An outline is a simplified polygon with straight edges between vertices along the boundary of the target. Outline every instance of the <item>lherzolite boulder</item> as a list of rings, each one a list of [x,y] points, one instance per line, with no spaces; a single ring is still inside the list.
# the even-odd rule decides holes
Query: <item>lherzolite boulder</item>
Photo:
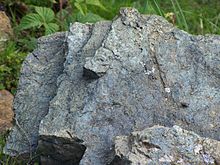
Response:
[[[203,138],[193,132],[185,130],[178,126],[174,126],[171,128],[160,126],[152,126],[154,127],[147,128],[141,131],[132,132],[129,136],[119,136],[115,138],[115,157],[111,165],[117,165],[121,164],[126,165],[149,164],[180,164],[178,165],[195,164],[204,165],[211,164],[220,164],[220,142],[212,139],[207,138]]]
[[[104,21],[93,24],[87,24],[75,23],[70,27],[69,32],[59,33],[39,39],[38,48],[27,57],[22,68],[18,91],[15,97],[14,106],[17,122],[8,139],[5,152],[11,155],[15,155],[33,152],[38,149],[42,156],[42,161],[46,164],[69,164],[92,165],[104,165],[112,162],[115,156],[114,145],[115,136],[125,136],[134,131],[138,131],[156,125],[170,127],[177,125],[189,131],[193,131],[203,137],[220,140],[220,36],[215,35],[203,36],[195,36],[178,29],[161,17],[153,15],[141,15],[135,9],[125,8],[120,11],[119,16],[112,21]]]

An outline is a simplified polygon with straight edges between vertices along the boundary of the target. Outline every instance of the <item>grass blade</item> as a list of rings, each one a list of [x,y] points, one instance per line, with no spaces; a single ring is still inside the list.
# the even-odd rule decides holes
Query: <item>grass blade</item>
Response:
[[[156,7],[157,11],[159,14],[159,15],[164,17],[164,13],[159,6],[157,2],[157,0],[153,0],[154,4]]]
[[[176,3],[178,8],[183,21],[185,28],[186,32],[187,31],[189,30],[187,22],[185,16],[181,7],[178,1],[179,0],[175,0]]]

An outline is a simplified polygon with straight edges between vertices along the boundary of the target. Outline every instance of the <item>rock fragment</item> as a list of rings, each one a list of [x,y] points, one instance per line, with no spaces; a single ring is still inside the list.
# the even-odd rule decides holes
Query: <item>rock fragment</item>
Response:
[[[120,15],[112,21],[104,21],[93,24],[74,23],[67,34],[57,34],[40,39],[39,48],[29,55],[23,65],[22,74],[20,78],[18,93],[15,98],[15,111],[20,127],[15,126],[9,137],[5,150],[8,154],[15,155],[35,150],[37,146],[43,150],[43,161],[48,162],[57,161],[53,154],[59,157],[61,163],[77,162],[81,165],[102,165],[110,163],[114,158],[114,137],[119,136],[128,136],[131,132],[140,130],[157,125],[169,127],[179,125],[182,129],[194,132],[200,136],[216,140],[220,140],[220,41],[220,36],[215,35],[205,36],[194,36],[178,29],[161,17],[153,15],[141,15],[133,8],[125,8],[120,11]],[[46,150],[45,146],[52,148],[56,146],[54,151]],[[67,147],[62,147],[63,143]]]
[[[0,90],[0,133],[3,133],[12,127],[14,125],[12,124],[13,120],[14,114],[12,106],[14,97],[9,91],[5,90]]]
[[[202,165],[213,164],[220,164],[220,142],[212,139],[206,138],[201,137],[193,132],[185,130],[178,126],[174,126],[171,128],[166,127],[157,125],[140,131],[133,132],[128,136],[120,136],[116,137],[115,144],[115,158],[111,164],[112,165],[134,165],[141,164],[139,165],[152,164],[179,164],[183,165],[190,164],[198,164]]]
[[[1,52],[5,49],[6,45],[6,43],[13,35],[13,31],[11,27],[10,20],[4,11],[0,11],[0,52]]]

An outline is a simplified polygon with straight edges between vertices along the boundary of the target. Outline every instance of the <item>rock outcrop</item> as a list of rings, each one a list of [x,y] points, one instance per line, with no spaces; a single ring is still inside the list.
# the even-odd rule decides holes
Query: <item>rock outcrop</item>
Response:
[[[114,137],[119,136],[125,136],[134,131],[142,130],[157,124],[168,127],[179,125],[184,129],[193,131],[201,136],[220,140],[220,36],[215,35],[205,36],[193,36],[174,27],[162,17],[151,15],[141,15],[134,9],[125,8],[120,11],[120,15],[112,21],[105,21],[94,24],[86,24],[74,23],[67,34],[57,34],[39,39],[39,48],[29,55],[24,63],[17,93],[14,104],[17,124],[14,128],[9,137],[4,151],[12,156],[33,151],[37,148],[42,155],[42,159],[45,164],[63,164],[102,165],[110,163],[114,158]]]
[[[22,66],[21,75],[19,81],[19,86],[15,97],[13,106],[15,114],[15,125],[9,136],[7,140],[6,148],[5,153],[13,156],[28,153],[36,149],[39,135],[39,125],[41,121],[45,116],[48,112],[49,107],[49,103],[56,94],[57,88],[56,80],[58,76],[62,73],[66,47],[65,40],[65,33],[58,33],[52,36],[42,38],[38,40],[38,48],[28,55]]]
[[[3,133],[9,129],[13,126],[12,123],[14,114],[12,109],[12,105],[14,97],[9,91],[5,90],[0,90],[0,134]]]
[[[177,164],[181,165],[196,164],[203,165],[220,164],[220,141],[218,141],[206,138],[203,138],[193,132],[185,130],[178,126],[174,126],[171,128],[160,126],[152,126],[154,127],[144,129],[143,131],[132,132],[130,136],[122,136],[116,137],[115,144],[115,152],[116,156],[111,165],[123,165],[162,164]]]

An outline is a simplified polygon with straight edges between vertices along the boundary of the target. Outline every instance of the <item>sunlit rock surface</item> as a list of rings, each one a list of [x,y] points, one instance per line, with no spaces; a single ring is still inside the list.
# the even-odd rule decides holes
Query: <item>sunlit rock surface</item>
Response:
[[[192,131],[203,137],[220,140],[220,36],[215,35],[205,36],[193,36],[174,27],[163,18],[155,15],[141,15],[134,9],[126,8],[121,10],[119,16],[112,21],[105,21],[94,24],[73,23],[68,33],[55,34],[48,37],[44,37],[39,40],[39,48],[29,55],[24,63],[17,94],[15,98],[14,107],[18,124],[14,128],[9,137],[5,149],[6,153],[15,155],[33,151],[38,147],[45,163],[52,164],[56,162],[60,164],[101,165],[111,163],[115,156],[114,147],[114,137],[119,136],[125,136],[134,131],[139,131],[157,124],[168,127],[177,125],[187,130]]]
[[[195,164],[205,165],[210,164],[220,164],[220,142],[212,139],[207,138],[203,138],[193,132],[185,130],[178,126],[174,126],[171,128],[160,126],[152,126],[154,127],[147,128],[141,131],[132,132],[129,136],[119,136],[115,138],[115,158],[110,165],[124,165],[161,164],[165,164],[169,165],[176,164],[182,165]]]

